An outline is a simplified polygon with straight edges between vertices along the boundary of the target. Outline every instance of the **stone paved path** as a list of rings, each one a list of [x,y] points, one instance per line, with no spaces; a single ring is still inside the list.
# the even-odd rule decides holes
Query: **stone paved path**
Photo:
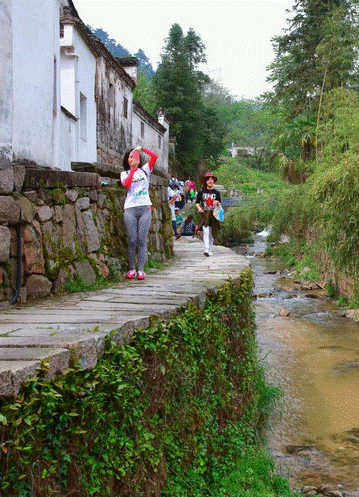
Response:
[[[76,353],[84,370],[94,367],[104,348],[106,338],[110,333],[114,342],[125,343],[135,328],[149,326],[150,316],[157,315],[167,320],[171,313],[177,310],[190,299],[205,300],[205,293],[208,289],[219,285],[229,278],[237,278],[241,270],[250,264],[245,258],[224,247],[216,246],[214,255],[210,257],[203,256],[203,245],[197,238],[183,237],[175,243],[175,258],[165,269],[149,272],[145,281],[127,281],[103,290],[80,294],[73,294],[54,300],[47,300],[35,305],[13,306],[0,310],[0,396],[16,395],[25,379],[34,374],[43,359],[49,362],[49,377],[67,368],[72,354]]]

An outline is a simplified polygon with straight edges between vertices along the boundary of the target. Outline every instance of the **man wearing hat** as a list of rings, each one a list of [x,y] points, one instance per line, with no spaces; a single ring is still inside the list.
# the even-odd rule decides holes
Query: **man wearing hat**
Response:
[[[221,199],[220,192],[213,188],[215,182],[217,182],[217,177],[211,173],[206,173],[202,179],[203,188],[198,191],[196,202],[196,208],[201,215],[201,219],[197,229],[203,229],[203,240],[205,248],[204,255],[207,256],[213,255],[213,243],[218,234],[219,227],[219,223],[213,215],[214,208],[221,203]]]

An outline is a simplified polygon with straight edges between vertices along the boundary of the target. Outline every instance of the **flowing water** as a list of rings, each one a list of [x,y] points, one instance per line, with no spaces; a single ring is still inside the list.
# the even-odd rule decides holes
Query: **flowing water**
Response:
[[[285,268],[277,261],[265,259],[257,255],[264,250],[266,231],[255,236],[253,245],[237,246],[234,250],[250,257],[255,277],[255,308],[257,324],[257,337],[261,356],[266,364],[267,377],[269,382],[281,387],[283,395],[276,405],[270,420],[267,438],[269,448],[280,471],[289,478],[293,488],[327,485],[327,495],[335,495],[334,490],[341,495],[349,497],[359,496],[359,324],[341,316],[338,308],[321,289],[302,290],[286,274]]]

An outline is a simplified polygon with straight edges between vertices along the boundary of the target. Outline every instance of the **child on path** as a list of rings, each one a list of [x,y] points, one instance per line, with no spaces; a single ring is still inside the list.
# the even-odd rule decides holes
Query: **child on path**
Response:
[[[213,244],[218,234],[219,228],[219,223],[213,215],[214,208],[221,203],[221,199],[220,192],[213,188],[215,182],[217,182],[217,177],[211,173],[206,173],[202,179],[203,188],[198,191],[196,201],[196,208],[201,215],[201,219],[197,230],[203,229],[203,240],[205,248],[204,255],[207,256],[213,255]]]
[[[124,219],[128,240],[129,271],[125,276],[130,279],[145,280],[144,266],[147,255],[147,239],[151,221],[151,207],[152,203],[149,194],[149,178],[158,157],[156,153],[144,148],[138,147],[129,150],[125,153],[123,161],[123,172],[121,172],[121,182],[128,190],[124,206]],[[143,165],[141,159],[141,151],[150,157],[149,162]],[[136,252],[138,252],[138,274],[135,267]]]
[[[184,236],[193,236],[195,232],[196,226],[193,220],[193,215],[188,215],[183,224],[182,230],[181,233]]]
[[[169,205],[171,213],[171,218],[173,231],[176,238],[177,239],[181,238],[180,237],[177,232],[176,216],[175,209],[175,203],[178,196],[177,189],[176,185],[174,180],[173,179],[169,182],[168,191],[168,195]]]
[[[175,208],[176,222],[176,230],[178,235],[180,234],[182,225],[183,223],[183,218],[180,212],[179,208]]]

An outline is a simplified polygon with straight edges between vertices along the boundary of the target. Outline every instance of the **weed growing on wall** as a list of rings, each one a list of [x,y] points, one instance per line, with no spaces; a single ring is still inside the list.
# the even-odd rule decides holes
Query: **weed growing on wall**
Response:
[[[255,333],[251,299],[252,277],[250,270],[245,270],[239,281],[229,282],[209,295],[203,309],[192,303],[166,323],[156,318],[147,330],[138,330],[127,345],[121,346],[110,343],[96,367],[90,371],[79,371],[75,366],[65,374],[47,381],[45,363],[36,378],[31,378],[16,399],[2,399],[0,407],[0,496],[45,497],[69,495],[80,497],[160,496],[185,497],[256,495],[247,492],[252,484],[263,489],[263,496],[290,496],[287,484],[273,473],[273,468],[256,449],[273,391],[265,382],[263,372],[257,363]],[[235,476],[229,477],[241,470],[236,492]],[[241,469],[244,460],[246,469]]]

